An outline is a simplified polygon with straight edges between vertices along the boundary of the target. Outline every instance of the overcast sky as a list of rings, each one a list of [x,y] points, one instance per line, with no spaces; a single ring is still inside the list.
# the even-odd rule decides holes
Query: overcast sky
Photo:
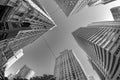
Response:
[[[92,74],[95,78],[95,80],[99,80],[99,78],[94,71],[93,71],[91,66],[90,65],[86,56],[86,53],[79,47],[77,43],[73,37],[71,33],[72,32],[79,28],[79,27],[83,27],[92,22],[103,21],[108,21],[113,20],[112,13],[111,15],[110,8],[111,8],[115,6],[120,6],[120,0],[118,0],[114,2],[110,3],[106,5],[102,5],[91,7],[86,7],[78,13],[67,18],[64,14],[56,4],[54,1],[55,0],[38,0],[39,2],[43,4],[43,5],[46,9],[52,18],[55,22],[57,26],[52,30],[48,32],[42,36],[36,41],[28,46],[24,48],[24,56],[19,60],[7,71],[6,75],[10,74],[8,73],[13,73],[19,69],[25,64],[27,65],[35,71],[36,75],[51,74],[53,74],[55,62],[55,56],[56,56],[58,56],[60,52],[66,49],[70,49],[74,50],[84,69],[87,75],[88,77],[88,75],[92,76]],[[53,53],[51,51],[48,47],[44,40],[45,39],[48,43],[49,47],[52,49]],[[55,55],[54,57],[53,52]]]

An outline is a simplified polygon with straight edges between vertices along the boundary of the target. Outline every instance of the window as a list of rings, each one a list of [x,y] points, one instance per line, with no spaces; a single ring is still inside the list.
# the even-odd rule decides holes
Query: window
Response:
[[[104,64],[104,68],[106,68],[106,63],[107,59],[106,61],[107,57],[106,59],[107,55],[105,48],[104,51],[104,61],[105,59]]]
[[[3,35],[3,39],[6,39],[8,35],[8,33],[4,33]]]
[[[110,63],[111,59],[111,55],[112,54],[108,53],[108,60],[107,71],[109,70]]]
[[[19,23],[15,23],[13,22],[11,23],[13,28],[20,28]]]
[[[38,20],[40,18],[35,17],[34,20]]]
[[[116,79],[116,80],[120,80],[120,76],[119,75]]]
[[[4,30],[4,23],[0,23],[0,30]]]
[[[28,18],[31,18],[29,19],[33,18],[33,15],[28,15]]]
[[[4,34],[0,34],[0,40],[3,40],[7,38],[8,33],[2,33]]]
[[[47,26],[44,26],[45,29],[47,29]]]
[[[30,25],[31,24],[27,22],[23,22],[21,25],[21,27],[29,27]]]
[[[118,48],[115,52],[116,56],[120,51],[120,44]]]
[[[6,21],[5,26],[7,30],[9,29],[9,25]]]

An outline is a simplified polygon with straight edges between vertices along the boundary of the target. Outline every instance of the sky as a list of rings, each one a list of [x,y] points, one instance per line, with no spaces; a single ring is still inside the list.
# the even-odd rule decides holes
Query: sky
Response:
[[[21,59],[20,59],[14,64],[11,67],[6,73],[6,75],[13,73],[13,74],[25,64],[35,71],[36,75],[51,74],[53,74],[54,70],[55,62],[55,58],[60,55],[58,54],[66,49],[70,49],[74,50],[75,53],[80,61],[82,65],[81,65],[85,72],[87,76],[94,76],[95,80],[99,80],[99,78],[92,68],[88,61],[86,54],[80,47],[75,40],[71,33],[72,32],[81,27],[85,27],[86,26],[92,22],[105,21],[109,21],[113,20],[112,13],[111,15],[110,8],[120,5],[120,0],[115,1],[106,5],[102,5],[90,7],[86,7],[80,11],[78,13],[71,16],[67,17],[65,15],[62,11],[53,0],[38,0],[45,8],[46,10],[55,22],[57,26],[52,30],[48,31],[47,33],[43,35],[37,40],[28,46],[23,49],[24,55]]]

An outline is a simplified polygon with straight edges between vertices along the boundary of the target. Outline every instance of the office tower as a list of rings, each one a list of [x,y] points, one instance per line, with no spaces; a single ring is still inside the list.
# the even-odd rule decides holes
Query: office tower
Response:
[[[44,9],[38,6],[34,3],[27,0],[7,0],[2,3],[1,2],[0,9],[1,13],[0,14],[0,47],[0,57],[3,57],[0,60],[0,66],[3,66],[6,63],[7,66],[8,67],[9,67],[8,64],[12,65],[14,63],[9,63],[13,60],[13,62],[16,61],[15,56],[13,59],[14,54],[14,52],[18,52],[17,51],[32,43],[41,36],[48,31],[53,29],[55,27],[55,23],[54,22]],[[22,55],[21,56],[17,56],[17,58],[21,57]],[[6,62],[8,61],[8,63],[7,64]],[[0,70],[2,69],[1,67]]]
[[[65,14],[67,17],[71,15],[72,14],[76,13],[86,6],[90,0],[54,0],[61,9]]]
[[[59,54],[61,55],[57,57],[56,60],[55,64],[54,75],[56,78],[56,80],[87,80],[87,78],[84,72],[84,71],[81,66],[75,54],[72,50],[66,50],[68,49],[65,50]]]
[[[29,79],[34,76],[35,72],[31,69],[25,65],[19,70],[18,71],[15,76],[17,78],[24,78]]]
[[[88,25],[88,27],[82,27],[78,29],[72,33],[74,37],[83,50],[85,51],[90,59],[92,59],[92,62],[94,66],[96,69],[97,73],[100,73],[101,72],[105,78],[106,79],[101,79],[103,80],[107,79],[108,80],[119,80],[120,78],[119,79],[120,69],[120,56],[119,58],[120,50],[120,23],[117,21],[105,21],[101,22],[95,22],[91,24]]]
[[[5,44],[7,45],[11,45],[15,44],[17,42],[22,41],[24,42],[18,43],[22,45],[15,48],[19,48],[14,50],[12,45],[12,49],[14,51],[20,50],[18,49],[24,48],[21,46],[25,45],[24,46],[28,45],[28,43],[32,43],[32,41],[34,41],[48,31],[53,29],[56,26],[54,22],[49,15],[42,6],[38,3],[37,4],[37,5],[33,2],[29,0],[9,0],[5,5],[1,6],[1,8],[2,6],[1,11],[3,8],[7,6],[9,10],[9,6],[10,8],[9,12],[5,8],[4,13],[4,15],[8,15],[3,18],[2,18],[4,22],[3,22],[0,24],[4,27],[1,27],[1,30],[5,30],[3,34],[3,31],[1,35],[1,40],[5,40],[5,39],[7,40]],[[28,39],[29,37],[29,41],[27,40],[25,39]],[[29,42],[27,42],[25,43],[25,41],[27,41]],[[9,33],[10,31],[10,35]],[[33,36],[33,40],[32,38]],[[24,41],[22,40],[26,40]],[[3,43],[2,41],[1,43]]]
[[[53,20],[43,11],[42,12],[43,8],[42,9],[37,6],[36,4],[31,1],[32,2],[24,0],[20,2],[19,3],[20,7],[16,8],[18,9],[14,11],[17,13],[12,14],[9,18],[10,21],[13,21],[17,19],[17,21],[23,22],[22,23],[21,27],[22,26],[27,26],[31,27],[31,30],[25,30],[19,31],[19,32],[15,39],[18,39],[31,36],[38,34],[42,34],[44,31],[44,33],[48,31],[49,30],[50,30],[55,27],[55,24]],[[26,8],[23,8],[24,7]]]
[[[11,57],[4,66],[6,67],[5,70],[7,70],[19,59],[24,55],[23,52],[23,50],[21,49],[14,53],[14,56]]]
[[[53,26],[51,27],[55,26],[55,24],[53,20],[52,20],[50,16],[47,16],[49,15],[45,13],[47,13],[44,8],[40,5],[39,6],[35,4],[35,3],[30,0],[15,0],[13,3],[13,0],[12,0],[8,2],[7,5],[8,6],[12,6],[13,8],[9,14],[9,18],[8,16],[7,21],[14,21],[23,22],[27,22],[33,24],[38,24],[42,26],[42,25],[46,26],[44,25],[49,26]],[[37,4],[39,4],[38,2]]]
[[[118,7],[114,7],[110,9],[112,14],[115,21],[120,21],[120,6],[116,6]]]
[[[39,30],[39,32],[45,30],[45,31],[51,29],[55,27],[55,23],[54,22],[50,17],[50,15],[49,17],[47,13],[46,15],[47,11],[45,14],[45,9],[42,8],[38,6],[34,3],[32,1],[30,2],[26,0],[9,0],[7,4],[2,6],[1,5],[1,10],[5,8],[5,9],[2,15],[8,15],[3,17],[0,19],[5,19],[2,21],[9,22],[13,22],[11,23],[15,22],[16,24],[13,25],[17,26],[18,27],[13,27],[16,28],[20,27],[16,25],[18,24],[17,23],[20,23],[20,26],[25,28],[30,28],[28,29],[19,31],[19,34],[17,36],[21,35],[21,34],[25,35],[23,34],[30,32],[25,30],[30,30],[31,33],[35,33],[35,31]],[[10,6],[10,11],[9,9]],[[6,8],[7,6],[7,10]],[[1,25],[3,25],[2,23]],[[7,26],[6,24],[5,26]]]

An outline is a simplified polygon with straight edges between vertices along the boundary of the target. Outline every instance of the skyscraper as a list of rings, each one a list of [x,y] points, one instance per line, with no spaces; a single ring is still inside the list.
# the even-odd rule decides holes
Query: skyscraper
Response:
[[[61,55],[60,56],[56,58],[55,66],[54,73],[54,74],[56,78],[56,80],[87,80],[87,78],[84,72],[84,71],[81,66],[75,54],[72,50],[65,50],[59,54]]]
[[[76,13],[86,6],[90,0],[54,0],[65,14],[66,16],[70,16],[72,14]]]
[[[25,65],[19,70],[18,71],[15,76],[15,77],[20,78],[24,78],[29,79],[34,76],[35,72],[31,69]]]
[[[74,37],[83,50],[85,51],[90,58],[94,64],[93,65],[97,68],[95,69],[99,71],[104,75],[105,79],[110,80],[119,80],[120,78],[119,79],[120,71],[120,55],[119,57],[120,53],[120,23],[117,21],[106,21],[104,22],[99,22],[93,23],[88,25],[88,27],[82,27],[78,29],[72,33]],[[103,78],[102,80],[104,80]]]
[[[4,9],[4,13],[2,13],[4,14],[0,13],[5,16],[3,17],[2,15],[1,20],[5,22],[1,22],[0,26],[1,24],[2,28],[1,26],[0,29],[2,33],[0,35],[0,39],[1,41],[6,40],[7,40],[6,46],[7,44],[13,51],[17,51],[22,48],[26,46],[30,43],[31,43],[37,39],[41,36],[48,31],[52,29],[56,26],[54,22],[47,12],[45,10],[39,3],[35,3],[29,0],[10,0],[6,2],[6,4],[0,6],[0,10]],[[2,41],[1,43],[3,43]],[[14,47],[13,45],[14,43]],[[28,42],[25,42],[26,41]]]
[[[56,26],[53,20],[52,19],[42,6],[37,4],[37,5],[33,2],[29,0],[2,0],[0,7],[0,40],[0,73],[3,66],[5,64],[6,64],[8,68],[9,65],[8,64],[12,65],[11,60],[12,62],[16,61],[16,60],[15,56],[13,59],[14,53],[14,52],[18,52],[17,51],[32,43],[41,36],[48,31],[53,29]],[[17,58],[22,56],[18,55]],[[33,73],[32,71],[31,73]]]
[[[110,9],[112,14],[115,21],[120,21],[120,6],[116,6],[118,7],[114,7]]]

